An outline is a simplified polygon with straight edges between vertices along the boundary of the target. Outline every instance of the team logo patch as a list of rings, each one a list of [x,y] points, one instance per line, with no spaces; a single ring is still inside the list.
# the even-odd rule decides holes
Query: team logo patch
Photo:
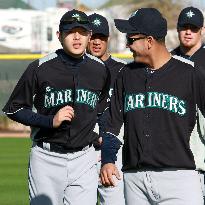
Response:
[[[145,94],[141,93],[135,94],[129,94],[125,95],[125,112],[131,111],[136,109],[153,108],[168,110],[169,111],[177,114],[181,116],[185,115],[186,113],[186,102],[177,98],[177,97],[162,93],[154,92],[149,92]]]
[[[78,14],[73,14],[72,17],[78,19],[76,20],[80,20],[80,15]]]
[[[186,15],[188,18],[192,18],[195,14],[190,10],[190,11],[186,13]]]
[[[92,23],[94,24],[92,25],[98,26],[96,27],[100,26],[102,22],[100,21],[101,20],[96,18]]]
[[[131,14],[129,18],[130,18],[136,15],[138,11],[137,9],[136,11]]]

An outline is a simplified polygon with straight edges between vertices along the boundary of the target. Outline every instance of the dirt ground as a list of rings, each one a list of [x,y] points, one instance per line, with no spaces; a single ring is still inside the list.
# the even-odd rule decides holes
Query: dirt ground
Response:
[[[20,138],[25,138],[28,137],[26,138],[30,137],[30,132],[8,132],[0,131],[0,138],[4,137],[13,138],[13,137]]]

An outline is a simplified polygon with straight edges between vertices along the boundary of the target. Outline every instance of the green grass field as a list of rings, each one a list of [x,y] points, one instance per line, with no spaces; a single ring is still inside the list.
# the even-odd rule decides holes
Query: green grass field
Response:
[[[29,205],[28,195],[27,176],[29,152],[31,142],[29,138],[0,138],[0,205]]]
[[[27,180],[28,168],[29,150],[30,152],[31,140],[28,138],[0,138],[0,205],[29,205],[29,198]]]

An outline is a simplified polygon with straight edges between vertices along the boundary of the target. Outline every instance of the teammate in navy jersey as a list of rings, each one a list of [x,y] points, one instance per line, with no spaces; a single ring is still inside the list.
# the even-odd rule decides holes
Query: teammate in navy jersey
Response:
[[[203,201],[202,186],[200,182],[200,176],[198,172],[204,165],[204,143],[203,145],[205,118],[205,95],[204,93],[205,87],[204,83],[205,77],[204,69],[196,68],[192,67],[192,62],[180,57],[173,58],[166,48],[165,43],[165,37],[167,33],[167,24],[166,20],[159,11],[153,8],[141,8],[134,12],[128,20],[115,19],[115,25],[120,32],[126,33],[127,37],[127,45],[133,54],[135,62],[126,65],[122,70],[115,83],[110,107],[108,111],[107,122],[103,135],[102,149],[102,160],[101,179],[103,184],[108,185],[114,185],[112,175],[118,176],[118,171],[115,165],[116,155],[120,145],[117,136],[123,121],[124,123],[123,165],[126,205],[138,204],[143,205],[152,205],[156,204],[163,205],[194,205],[192,204],[202,205]]]
[[[109,69],[111,77],[111,82],[110,89],[109,93],[111,98],[114,82],[120,70],[122,69],[126,62],[119,59],[111,56],[108,51],[109,39],[109,25],[107,19],[103,16],[95,13],[89,16],[90,23],[91,21],[92,34],[91,38],[88,44],[88,52],[92,55],[97,57],[102,60],[106,67]],[[122,179],[117,182],[115,187],[105,187],[99,182],[98,188],[99,198],[99,203],[102,205],[125,205],[124,192],[124,185]],[[116,164],[120,172],[121,178],[123,178],[122,171],[121,172],[122,164],[122,145],[119,151],[118,151]],[[101,126],[105,126],[106,120],[106,115],[102,115],[99,120],[101,122]],[[121,131],[118,137],[123,144],[124,127],[122,125]],[[101,162],[101,153],[102,152],[98,151],[99,159],[98,166],[98,170],[100,174]],[[99,146],[102,141],[102,137],[99,137]]]
[[[204,18],[202,13],[198,8],[192,7],[187,7],[182,10],[178,18],[177,28],[180,45],[171,52],[174,56],[175,55],[181,56],[190,60],[194,62],[195,65],[202,66],[203,66],[205,70],[205,59],[204,61],[205,53],[205,46],[202,42],[202,37],[204,30]]]
[[[32,138],[33,144],[31,150],[29,164],[29,184],[30,204],[47,205],[79,205],[83,203],[85,205],[95,205],[97,201],[97,192],[98,178],[96,165],[97,158],[93,143],[96,139],[93,130],[97,120],[97,114],[103,112],[107,104],[108,93],[110,84],[109,73],[102,62],[90,55],[84,54],[91,34],[91,26],[87,14],[77,10],[72,10],[65,13],[61,18],[57,35],[63,48],[57,51],[31,63],[26,70],[20,79],[3,110],[9,118],[30,126],[32,127]],[[32,111],[33,105],[37,109],[37,114]]]
[[[172,55],[177,55],[185,58],[190,60],[195,64],[193,65],[201,66],[203,70],[204,68],[205,70],[205,46],[202,42],[202,37],[204,30],[204,18],[202,13],[198,8],[192,7],[185,7],[180,13],[178,19],[177,28],[180,45],[172,51]],[[201,170],[202,176],[202,184],[204,184],[204,175],[205,167]],[[203,195],[205,195],[205,192],[203,192]]]

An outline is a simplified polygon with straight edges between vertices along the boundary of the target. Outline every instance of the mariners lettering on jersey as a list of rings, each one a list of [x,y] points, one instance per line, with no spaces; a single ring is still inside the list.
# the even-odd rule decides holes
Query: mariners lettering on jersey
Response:
[[[54,107],[71,102],[73,102],[72,95],[72,91],[71,89],[59,90],[55,90],[55,89],[50,87],[46,87],[46,92],[44,100],[44,107],[49,108]]]
[[[129,94],[125,95],[125,112],[127,112],[135,109],[152,108],[156,108],[163,109],[176,113],[181,116],[182,116],[186,114],[186,105],[185,101],[178,99],[177,97],[162,93],[154,92],[149,92],[145,94],[141,93],[135,94]]]
[[[55,107],[60,105],[67,104],[73,102],[73,91],[70,89],[61,90],[57,90],[53,88],[49,87],[46,87],[46,91],[44,103],[44,107],[48,108]],[[90,107],[95,108],[98,100],[99,98],[97,94],[93,92],[87,90],[81,89],[77,89],[76,92],[76,103],[80,103],[89,105]]]
[[[99,98],[97,94],[93,92],[87,90],[81,89],[77,89],[77,97],[76,101],[77,103],[81,103],[86,104],[92,107],[93,108],[95,108],[98,100]]]

